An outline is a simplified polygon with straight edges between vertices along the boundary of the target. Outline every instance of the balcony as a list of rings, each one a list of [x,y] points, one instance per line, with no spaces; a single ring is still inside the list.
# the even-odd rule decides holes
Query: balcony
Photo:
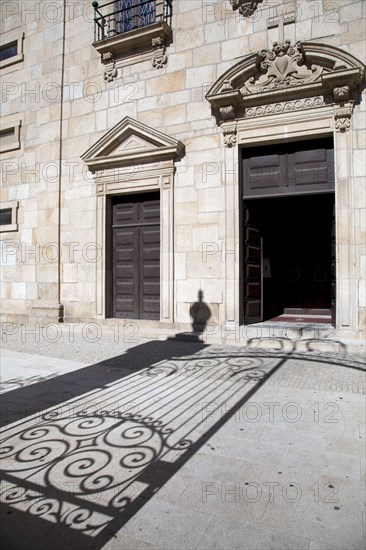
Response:
[[[158,22],[166,22],[170,27],[172,11],[172,0],[116,0],[99,5],[97,1],[93,1],[94,13],[94,42],[107,39],[114,36],[126,33],[135,29],[144,28]]]
[[[116,67],[144,60],[152,56],[153,68],[160,68],[164,66],[167,60],[165,50],[171,38],[172,0],[115,0],[102,4],[95,1],[92,4],[94,8],[94,40],[93,45],[102,56],[102,61],[107,67],[104,77],[106,81],[111,80],[117,76]]]

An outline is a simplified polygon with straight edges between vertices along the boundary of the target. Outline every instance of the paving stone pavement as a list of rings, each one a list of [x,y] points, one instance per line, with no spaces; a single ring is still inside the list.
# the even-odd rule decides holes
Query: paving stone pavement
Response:
[[[360,550],[365,547],[365,366],[362,354],[301,352],[295,350],[254,348],[172,340],[165,341],[143,341],[114,348],[109,348],[93,362],[91,352],[80,347],[93,345],[81,341],[72,349],[52,348],[54,357],[49,356],[40,342],[38,354],[2,349],[1,526],[3,548],[12,549],[192,549],[256,549]]]

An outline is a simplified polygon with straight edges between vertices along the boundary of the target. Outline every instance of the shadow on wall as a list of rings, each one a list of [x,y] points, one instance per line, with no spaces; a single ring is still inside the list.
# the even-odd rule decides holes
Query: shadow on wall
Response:
[[[205,331],[208,321],[211,316],[211,311],[207,304],[203,300],[203,291],[199,289],[198,294],[198,301],[191,305],[189,313],[192,320],[192,331],[195,333],[201,333],[201,334]]]
[[[203,291],[199,289],[198,294],[198,301],[192,304],[189,310],[189,313],[192,320],[191,324],[192,326],[192,331],[178,333],[172,338],[168,338],[169,341],[175,341],[179,340],[189,342],[197,342],[202,343],[204,340],[204,334],[208,324],[208,322],[212,315],[211,309],[209,307],[203,300]]]

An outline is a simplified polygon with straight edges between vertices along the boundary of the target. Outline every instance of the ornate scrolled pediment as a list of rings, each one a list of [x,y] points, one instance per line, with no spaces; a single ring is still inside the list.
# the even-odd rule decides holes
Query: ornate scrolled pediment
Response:
[[[262,114],[268,111],[274,114],[285,111],[280,107],[285,103],[297,110],[302,100],[318,98],[317,101],[306,102],[306,108],[316,108],[323,97],[326,103],[342,104],[347,101],[353,101],[353,92],[365,78],[365,66],[351,54],[332,46],[308,42],[292,44],[287,40],[282,44],[274,43],[272,49],[264,49],[255,54],[250,54],[223,74],[212,86],[206,96],[207,100],[211,103],[213,113],[225,133],[225,126],[230,122],[231,128],[233,121],[249,117],[251,112],[257,113],[259,107],[270,106]]]

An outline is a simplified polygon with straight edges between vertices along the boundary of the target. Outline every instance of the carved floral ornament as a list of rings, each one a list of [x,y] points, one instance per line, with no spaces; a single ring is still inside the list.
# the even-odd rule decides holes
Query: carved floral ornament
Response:
[[[335,129],[340,132],[344,132],[350,129],[351,124],[351,120],[353,108],[353,104],[348,103],[342,108],[336,108],[334,112]]]
[[[258,4],[259,4],[264,0],[255,0],[257,1],[249,0],[230,0],[230,4],[231,4],[234,11],[238,10],[240,14],[244,17],[248,17],[252,16],[257,9],[258,8]]]
[[[353,56],[335,47],[316,43],[297,43],[293,45],[287,40],[281,44],[274,42],[272,50],[262,50],[256,54],[251,54],[223,74],[210,89],[206,97],[211,104],[213,113],[223,130],[225,143],[230,146],[235,143],[234,137],[226,137],[235,134],[235,123],[239,120],[253,117],[283,113],[290,111],[313,109],[329,104],[334,104],[334,117],[336,130],[345,131],[349,128],[354,102],[354,91],[365,78],[365,66]],[[230,133],[225,127],[230,126]],[[339,108],[341,114],[337,115]]]
[[[284,44],[273,43],[273,50],[263,50],[258,53],[256,62],[258,74],[251,77],[245,82],[242,90],[242,94],[259,93],[275,88],[279,88],[299,85],[314,82],[319,78],[323,71],[323,67],[312,65],[309,69],[305,64],[305,56],[302,43],[298,41],[293,47],[288,39]]]
[[[104,73],[103,77],[106,82],[111,82],[118,76],[118,72],[115,66],[115,58],[112,52],[108,51],[102,54],[102,62],[104,65]]]

